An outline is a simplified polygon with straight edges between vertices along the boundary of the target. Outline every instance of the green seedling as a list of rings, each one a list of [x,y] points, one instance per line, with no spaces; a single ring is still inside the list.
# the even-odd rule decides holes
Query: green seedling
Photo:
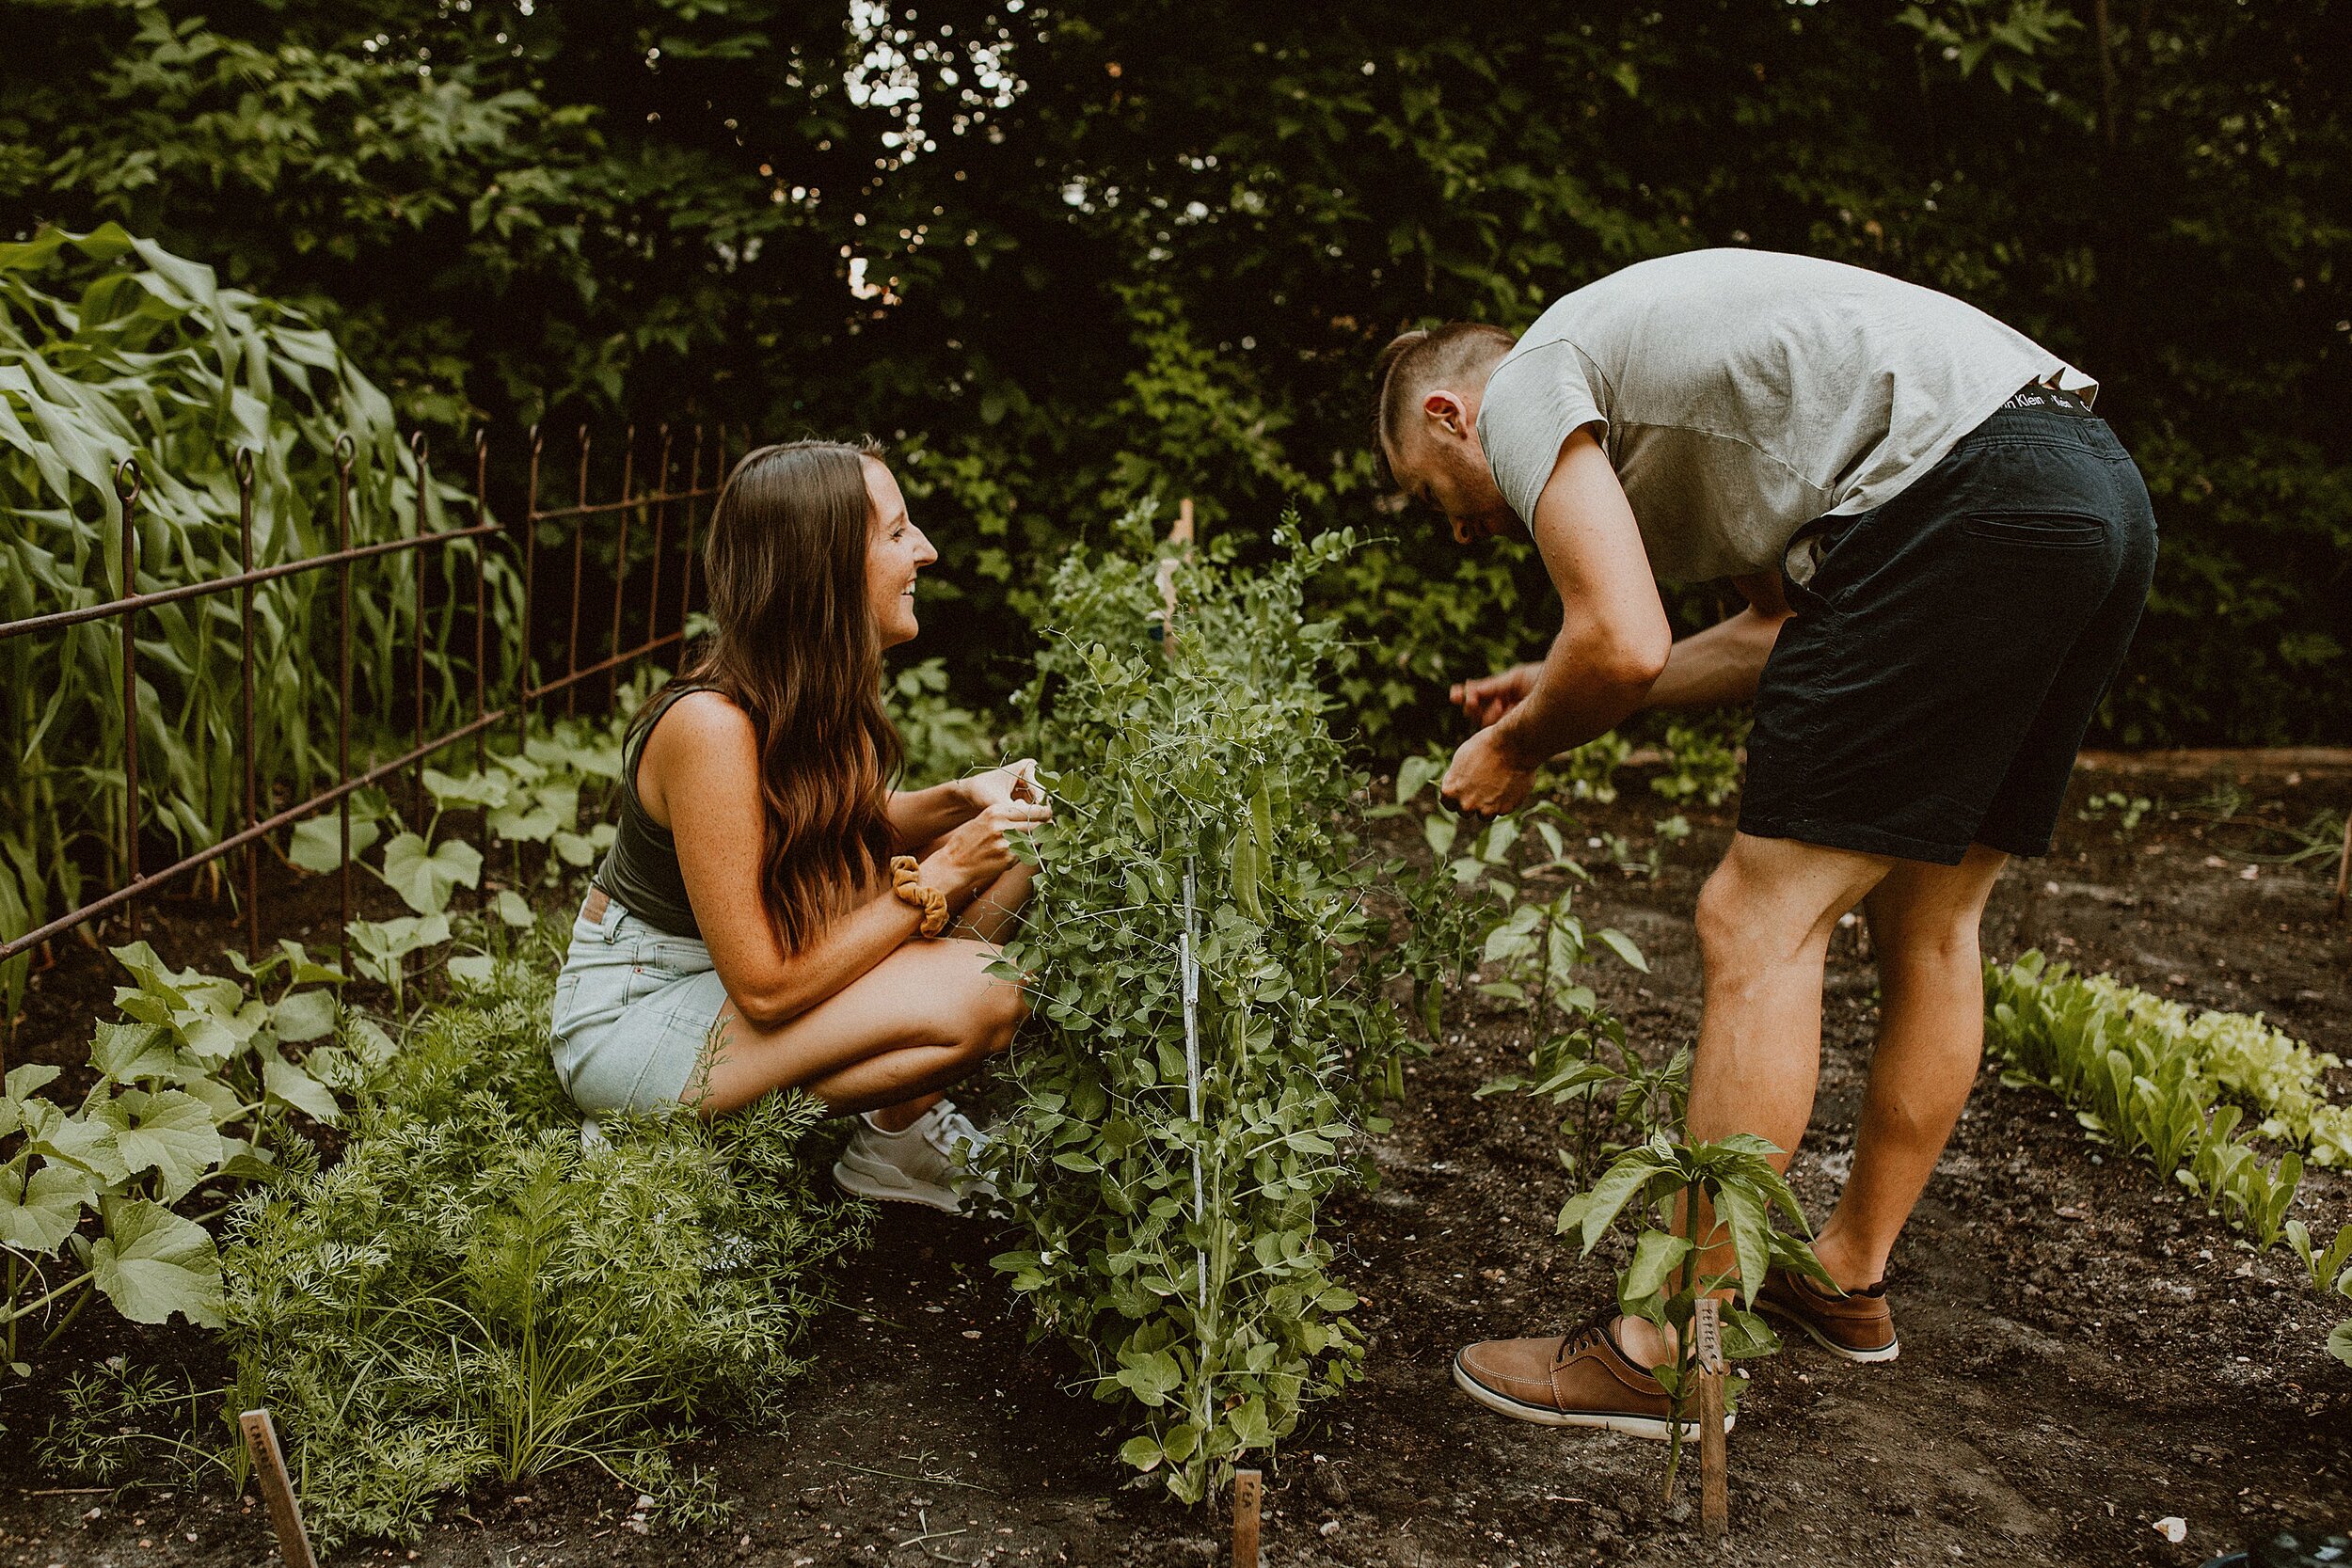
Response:
[[[1622,1215],[1635,1231],[1630,1259],[1617,1277],[1617,1300],[1622,1313],[1652,1323],[1675,1350],[1675,1359],[1654,1372],[1675,1402],[1665,1487],[1670,1497],[1681,1450],[1681,1431],[1694,1384],[1696,1346],[1692,1328],[1698,1298],[1721,1291],[1734,1292],[1722,1313],[1724,1354],[1734,1361],[1769,1354],[1780,1348],[1777,1338],[1753,1307],[1769,1266],[1778,1265],[1836,1288],[1809,1248],[1809,1227],[1793,1193],[1770,1162],[1780,1150],[1766,1140],[1744,1134],[1696,1146],[1661,1132],[1617,1158],[1588,1189],[1568,1200],[1559,1214],[1558,1231],[1577,1238],[1586,1257]],[[1692,1215],[1709,1216],[1695,1235]]]

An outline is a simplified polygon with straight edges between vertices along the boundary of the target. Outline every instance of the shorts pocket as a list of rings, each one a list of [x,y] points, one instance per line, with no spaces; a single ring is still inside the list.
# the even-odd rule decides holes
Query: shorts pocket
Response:
[[[2109,526],[2106,519],[2090,514],[2040,510],[2032,511],[1970,513],[1962,523],[1964,534],[1995,542],[2050,548],[2093,548],[2106,543]]]

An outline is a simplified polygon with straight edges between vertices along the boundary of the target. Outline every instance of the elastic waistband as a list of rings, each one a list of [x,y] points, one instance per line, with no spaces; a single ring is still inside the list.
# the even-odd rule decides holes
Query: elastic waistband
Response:
[[[2090,404],[2074,393],[2043,383],[2029,383],[2004,403],[1996,412],[2024,411],[2056,413],[2077,419],[2094,420],[2099,418]]]

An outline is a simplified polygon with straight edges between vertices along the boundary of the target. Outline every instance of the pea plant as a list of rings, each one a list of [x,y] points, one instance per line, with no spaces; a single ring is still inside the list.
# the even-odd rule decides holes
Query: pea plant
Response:
[[[1097,1398],[1126,1403],[1139,1427],[1119,1457],[1185,1501],[1199,1501],[1248,1450],[1271,1449],[1295,1426],[1307,1400],[1340,1389],[1356,1375],[1364,1345],[1317,1220],[1320,1204],[1355,1172],[1344,1148],[1367,1125],[1360,1085],[1392,1082],[1403,1023],[1380,989],[1420,961],[1401,956],[1367,903],[1380,871],[1346,823],[1364,784],[1326,726],[1318,673],[1341,637],[1336,626],[1301,622],[1301,584],[1353,546],[1344,531],[1304,541],[1287,521],[1264,571],[1231,571],[1228,555],[1166,558],[1181,609],[1163,630],[1147,524],[1131,518],[1112,552],[1073,555],[1052,578],[1036,678],[1019,694],[1057,813],[1034,844],[1041,870],[1028,923],[1004,957],[1033,994],[1032,1034],[1010,1069],[1020,1097],[989,1155],[994,1180],[1025,1241],[993,1260],[1034,1312],[1037,1331],[1071,1344]]]
[[[1518,1091],[1546,1099],[1561,1113],[1562,1163],[1574,1173],[1624,1146],[1611,1140],[1617,1130],[1630,1129],[1635,1142],[1679,1123],[1687,1096],[1688,1051],[1652,1067],[1629,1045],[1625,1029],[1583,977],[1597,946],[1642,974],[1649,967],[1635,942],[1614,927],[1590,931],[1573,907],[1577,886],[1592,874],[1568,849],[1578,825],[1555,798],[1547,797],[1463,836],[1464,820],[1440,803],[1421,820],[1424,836],[1441,867],[1420,890],[1406,883],[1416,917],[1435,939],[1432,952],[1473,954],[1482,965],[1478,993],[1525,1009],[1535,1040],[1525,1074],[1505,1074],[1482,1085],[1477,1096]],[[1399,768],[1395,809],[1407,809],[1446,766],[1438,756],[1413,756]],[[1434,988],[1427,1024],[1436,1031]]]

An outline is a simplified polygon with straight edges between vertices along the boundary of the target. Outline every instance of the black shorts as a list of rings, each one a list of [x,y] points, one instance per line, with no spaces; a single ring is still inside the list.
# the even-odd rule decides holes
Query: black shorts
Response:
[[[2077,752],[2106,687],[2124,658],[2151,583],[2156,549],[2155,519],[2142,477],[2116,436],[2077,400],[2035,388],[2011,400],[1902,493],[1870,513],[1828,519],[1792,552],[1814,562],[1806,582],[1783,576],[1794,619],[1785,625],[1762,674],[1740,812],[1744,833],[1955,865],[1972,843],[2025,857],[2047,852]]]

